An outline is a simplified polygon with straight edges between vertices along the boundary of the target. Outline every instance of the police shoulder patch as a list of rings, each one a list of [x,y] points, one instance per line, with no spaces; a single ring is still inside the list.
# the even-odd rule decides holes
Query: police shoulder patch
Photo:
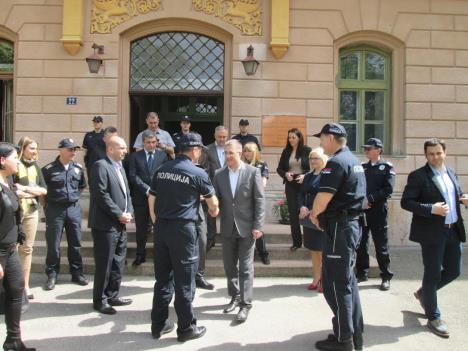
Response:
[[[384,166],[383,164],[379,166],[379,170],[385,170],[386,166],[385,168],[385,164]]]
[[[323,174],[331,174],[332,172],[332,168],[323,168],[321,172]]]
[[[44,169],[50,169],[53,165],[53,163],[50,163],[45,166],[44,165]]]

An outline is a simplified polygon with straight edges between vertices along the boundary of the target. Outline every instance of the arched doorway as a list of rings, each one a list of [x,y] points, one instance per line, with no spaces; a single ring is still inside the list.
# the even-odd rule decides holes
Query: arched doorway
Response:
[[[224,83],[225,45],[220,41],[205,35],[191,32],[177,31],[171,31],[152,34],[130,41],[130,52],[129,92],[130,100],[130,142],[132,143],[139,132],[147,127],[145,121],[147,112],[154,111],[158,113],[160,118],[160,127],[166,130],[171,134],[179,130],[179,121],[182,116],[187,115],[192,116],[192,129],[200,133],[205,143],[213,142],[213,131],[216,126],[223,123],[224,107]]]
[[[0,38],[0,140],[12,142],[13,140],[13,78],[14,48],[13,43],[7,40]]]

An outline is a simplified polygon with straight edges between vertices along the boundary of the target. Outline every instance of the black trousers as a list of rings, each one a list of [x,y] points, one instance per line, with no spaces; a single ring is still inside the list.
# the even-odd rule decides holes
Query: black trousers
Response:
[[[201,278],[205,276],[206,251],[207,241],[207,222],[205,218],[205,214],[203,210],[200,211],[200,216],[204,216],[201,221],[197,222],[196,227],[198,237],[199,249],[199,258],[198,269],[196,274],[196,278]]]
[[[390,270],[390,259],[388,241],[388,226],[387,222],[388,214],[388,209],[387,204],[374,204],[376,205],[366,212],[366,218],[367,226],[363,226],[362,231],[362,237],[357,251],[356,272],[357,276],[368,276],[369,266],[370,266],[368,249],[369,243],[369,231],[371,232],[372,238],[375,246],[376,256],[380,271],[381,278],[387,280],[391,280],[394,274]]]
[[[134,206],[134,210],[136,231],[136,241],[137,245],[136,256],[143,258],[146,258],[146,252],[145,252],[148,236],[152,229],[152,226],[150,220],[149,208],[147,204],[144,206]]]
[[[191,328],[196,322],[194,315],[192,304],[195,294],[195,275],[197,271],[199,258],[198,236],[195,222],[183,220],[171,220],[157,219],[154,228],[154,262],[155,280],[153,302],[151,315],[152,325],[156,330],[162,330],[169,314],[169,305],[175,293],[174,307],[178,318],[178,331],[183,332]]]
[[[0,263],[4,272],[4,278],[1,280],[4,291],[4,304],[3,308],[5,313],[5,322],[7,329],[7,334],[5,342],[9,343],[21,340],[20,322],[22,301],[24,288],[24,281],[23,272],[16,247],[16,243],[8,248],[0,248]]]
[[[343,217],[342,219],[328,220],[325,226],[326,240],[322,260],[322,279],[324,296],[334,315],[332,320],[334,335],[341,341],[346,341],[351,339],[354,333],[362,333],[364,328],[363,323],[363,319],[356,276],[353,271],[355,260],[356,249],[360,239],[360,227],[357,219],[349,220]]]
[[[290,225],[292,238],[292,242],[293,246],[298,247],[302,247],[302,235],[301,228],[299,222],[299,213],[298,198],[300,191],[301,185],[295,182],[290,182],[286,181],[285,187],[285,191],[286,197],[288,204],[288,208],[290,220]]]
[[[70,274],[78,274],[82,272],[82,259],[80,251],[81,247],[81,208],[78,201],[77,202],[68,204],[48,203],[45,209],[46,223],[46,232],[45,234],[47,246],[46,267],[45,271],[47,275],[56,277],[59,273],[60,269],[60,245],[63,229],[65,229],[68,246],[67,252],[70,269]]]
[[[119,294],[123,271],[125,263],[127,248],[127,234],[125,229],[120,230],[114,229],[107,231],[103,231],[92,229],[92,233],[94,244],[94,250],[95,268],[93,294],[93,303],[95,307],[108,303],[108,300],[117,298]]]

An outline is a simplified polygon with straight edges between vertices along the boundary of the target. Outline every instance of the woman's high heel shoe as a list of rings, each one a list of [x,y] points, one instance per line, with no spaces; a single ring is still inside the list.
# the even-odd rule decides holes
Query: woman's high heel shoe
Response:
[[[319,289],[319,288],[321,285],[321,281],[320,279],[317,283],[313,283],[313,282],[308,286],[308,290],[315,290]]]
[[[6,351],[36,351],[36,348],[30,348],[26,347],[22,341],[16,341],[12,342],[5,342],[3,345],[3,349]]]

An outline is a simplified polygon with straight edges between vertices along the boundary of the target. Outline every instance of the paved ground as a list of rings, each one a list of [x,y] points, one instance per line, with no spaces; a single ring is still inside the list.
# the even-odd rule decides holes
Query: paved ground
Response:
[[[63,273],[55,290],[51,292],[45,292],[40,288],[45,276],[36,274],[32,279],[35,298],[29,311],[22,316],[23,337],[28,345],[37,347],[40,351],[53,350],[67,351],[72,350],[159,350],[163,349],[178,350],[229,351],[246,350],[291,351],[314,350],[314,342],[326,336],[331,326],[331,313],[322,295],[305,290],[310,279],[296,278],[260,278],[255,281],[255,304],[247,322],[241,326],[232,323],[235,314],[222,314],[222,306],[228,301],[224,278],[212,279],[217,288],[214,292],[198,291],[194,305],[200,324],[208,327],[207,334],[203,338],[183,344],[177,342],[175,332],[164,336],[160,341],[153,340],[149,332],[153,281],[147,277],[133,277],[125,279],[121,295],[135,299],[132,305],[119,308],[116,316],[104,316],[93,311],[91,303],[91,286],[81,287],[69,283],[69,275]],[[381,292],[376,289],[380,280],[374,279],[360,286],[366,327],[365,342],[366,350],[404,350],[419,351],[443,350],[458,351],[467,350],[466,329],[468,325],[468,281],[465,275],[439,293],[440,308],[452,334],[449,340],[442,339],[428,332],[425,326],[426,321],[419,305],[411,294],[419,287],[421,274],[421,260],[418,249],[404,249],[392,250],[393,265],[396,275],[390,292]],[[0,327],[0,341],[5,337],[5,325]],[[175,311],[171,308],[171,319],[175,320]],[[465,257],[464,269],[468,267],[468,257]]]

